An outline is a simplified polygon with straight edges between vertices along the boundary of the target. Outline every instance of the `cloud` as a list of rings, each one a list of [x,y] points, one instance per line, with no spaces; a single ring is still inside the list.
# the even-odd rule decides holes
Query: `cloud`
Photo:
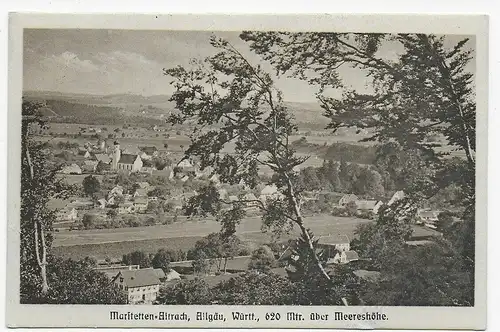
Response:
[[[156,68],[160,65],[154,61],[148,59],[144,55],[132,52],[119,51],[106,52],[108,53],[100,52],[94,55],[94,60],[100,64],[100,69],[103,70],[119,71],[126,70],[149,70],[153,68]]]
[[[66,51],[58,55],[51,55],[53,56],[43,58],[40,62],[44,69],[51,70],[64,71],[68,69],[77,72],[91,72],[95,71],[99,69],[97,65],[90,60],[81,60],[77,54],[70,52]]]

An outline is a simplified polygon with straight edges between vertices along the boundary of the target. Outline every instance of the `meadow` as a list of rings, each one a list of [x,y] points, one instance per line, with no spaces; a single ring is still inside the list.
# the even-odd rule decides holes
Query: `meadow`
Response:
[[[196,241],[209,234],[220,230],[220,224],[213,220],[209,219],[205,221],[188,221],[165,225],[150,226],[131,228],[79,230],[62,230],[54,234],[53,253],[58,256],[77,259],[91,256],[98,259],[111,258],[120,258],[124,254],[137,250],[153,253],[162,248],[176,250],[180,249],[187,250],[193,247]],[[306,218],[306,223],[317,237],[339,234],[345,234],[352,240],[357,225],[371,222],[371,220],[347,217],[337,217],[326,215],[317,215]],[[250,247],[255,247],[260,244],[269,243],[272,239],[271,233],[262,233],[261,228],[262,223],[259,217],[247,217],[237,227],[236,235],[243,241],[248,243]],[[414,226],[414,237],[436,235],[437,232],[418,226]],[[283,234],[279,239],[280,241],[299,237],[299,229],[294,228],[289,234]]]

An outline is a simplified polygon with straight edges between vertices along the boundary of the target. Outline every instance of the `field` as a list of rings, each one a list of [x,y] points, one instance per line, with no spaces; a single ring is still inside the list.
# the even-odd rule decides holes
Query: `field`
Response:
[[[210,233],[220,231],[220,225],[212,219],[201,222],[193,222],[189,221],[168,225],[163,225],[144,227],[96,230],[81,230],[75,231],[63,230],[56,233],[53,245],[54,254],[65,257],[80,258],[91,256],[100,259],[107,257],[118,258],[124,254],[136,250],[142,250],[146,252],[156,252],[159,248],[188,250],[193,247],[196,241]],[[305,219],[308,225],[317,237],[338,234],[344,234],[352,238],[357,225],[370,222],[369,220],[356,218],[336,217],[325,215],[318,215]],[[238,227],[236,233],[243,241],[252,243],[256,245],[271,241],[271,234],[261,232],[261,220],[257,217],[245,218]],[[438,233],[422,227],[415,227],[414,237],[419,237],[432,235]],[[296,238],[300,232],[295,228],[291,233],[280,238],[281,241],[290,238]]]
[[[160,248],[176,250],[187,250],[195,246],[193,245],[202,237],[186,236],[188,237],[183,237],[156,239],[151,239],[135,241],[129,241],[108,243],[62,246],[52,248],[52,253],[57,256],[65,258],[82,259],[88,256],[103,260],[108,257],[114,260],[122,258],[123,254],[129,253],[137,250],[141,250],[145,252],[152,253],[157,252]]]

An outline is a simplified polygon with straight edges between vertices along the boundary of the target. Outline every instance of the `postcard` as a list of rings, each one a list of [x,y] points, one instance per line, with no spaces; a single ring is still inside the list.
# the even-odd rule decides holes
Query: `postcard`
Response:
[[[248,15],[44,14],[10,13],[9,86],[7,325],[14,327],[287,328],[374,329],[486,329],[487,130],[488,90],[488,16],[436,15]]]

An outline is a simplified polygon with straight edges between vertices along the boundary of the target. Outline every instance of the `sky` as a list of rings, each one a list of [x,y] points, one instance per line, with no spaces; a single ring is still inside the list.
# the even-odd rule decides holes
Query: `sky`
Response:
[[[261,63],[260,58],[251,52],[247,44],[238,37],[239,32],[179,31],[113,30],[94,30],[26,29],[24,35],[23,90],[28,91],[51,91],[67,93],[78,93],[102,95],[127,93],[143,95],[170,95],[174,90],[169,84],[169,78],[163,75],[163,68],[170,68],[178,65],[187,66],[191,58],[204,58],[215,53],[215,49],[209,44],[209,38],[212,33],[229,41],[253,64]],[[297,79],[280,77],[275,80],[277,88],[283,91],[284,99],[288,101],[305,102],[314,102],[317,88]],[[341,75],[347,85],[359,91],[367,90],[364,75],[361,71],[344,68]],[[382,45],[381,50],[382,56],[390,58],[397,54],[397,50],[387,45]],[[271,66],[263,64],[265,70],[271,71]],[[463,37],[453,36],[450,41],[458,40]]]

